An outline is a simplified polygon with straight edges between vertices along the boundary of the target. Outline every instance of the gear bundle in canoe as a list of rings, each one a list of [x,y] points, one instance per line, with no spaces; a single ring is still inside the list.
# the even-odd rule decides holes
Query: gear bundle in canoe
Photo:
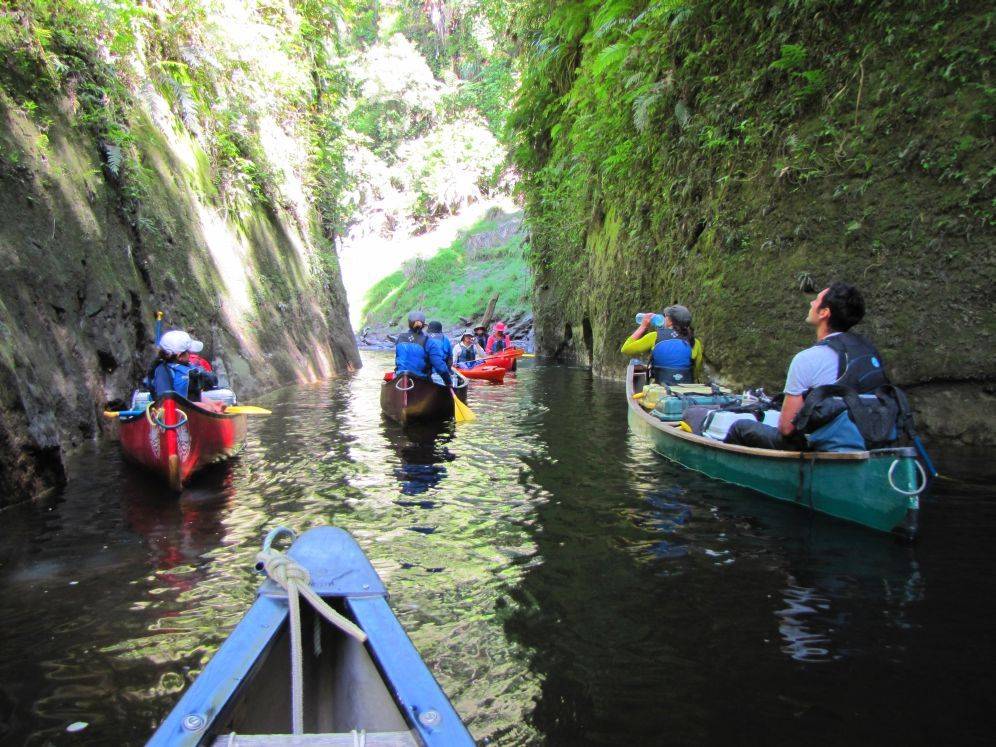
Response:
[[[243,413],[216,412],[205,408],[173,392],[168,392],[144,410],[120,413],[120,439],[123,451],[127,458],[166,477],[172,489],[179,491],[194,473],[212,463],[231,457],[241,449],[246,438],[247,416]]]
[[[645,410],[637,397],[647,383],[646,370],[631,364],[625,374],[629,424],[633,430],[649,437],[654,451],[677,463],[711,477],[754,490],[772,497],[881,531],[893,533],[912,540],[918,532],[919,495],[927,487],[927,476],[912,447],[898,447],[861,451],[833,452],[785,451],[730,444],[684,430],[680,421],[663,421]]]

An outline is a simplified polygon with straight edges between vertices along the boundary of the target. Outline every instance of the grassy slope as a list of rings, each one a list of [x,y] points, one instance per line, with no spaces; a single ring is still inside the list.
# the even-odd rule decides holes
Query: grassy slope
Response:
[[[515,233],[502,243],[484,248],[473,248],[475,236],[487,246],[488,235],[499,231],[502,221],[482,219],[452,244],[428,259],[416,259],[406,262],[404,267],[382,279],[367,294],[363,312],[363,324],[372,326],[393,325],[414,309],[423,310],[430,319],[438,319],[448,328],[459,324],[459,317],[477,317],[484,311],[491,297],[498,292],[497,316],[502,317],[529,310],[531,282],[526,259],[527,249],[522,231]]]

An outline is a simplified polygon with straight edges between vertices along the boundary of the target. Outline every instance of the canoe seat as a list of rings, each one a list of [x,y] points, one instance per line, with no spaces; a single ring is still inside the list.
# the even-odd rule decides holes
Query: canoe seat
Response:
[[[236,734],[216,737],[212,747],[259,747],[263,745],[278,747],[355,747],[360,744],[369,747],[419,747],[419,742],[415,739],[410,731],[393,731],[391,732],[355,732],[293,735],[287,734],[265,735],[261,734],[249,735]]]

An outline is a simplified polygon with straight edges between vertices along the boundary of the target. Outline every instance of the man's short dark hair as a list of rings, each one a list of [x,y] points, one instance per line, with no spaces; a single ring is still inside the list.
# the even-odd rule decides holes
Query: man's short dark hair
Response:
[[[828,308],[830,312],[828,326],[833,330],[839,332],[846,332],[862,320],[865,312],[865,305],[863,297],[857,288],[849,284],[841,282],[837,282],[830,285],[823,299],[821,308]]]

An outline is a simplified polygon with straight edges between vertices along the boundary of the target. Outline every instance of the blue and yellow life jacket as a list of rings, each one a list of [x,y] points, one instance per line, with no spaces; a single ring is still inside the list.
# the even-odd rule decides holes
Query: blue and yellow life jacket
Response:
[[[692,345],[686,340],[680,337],[670,328],[661,326],[656,328],[657,340],[651,352],[651,362],[655,380],[662,384],[672,384],[691,383],[693,379]]]

